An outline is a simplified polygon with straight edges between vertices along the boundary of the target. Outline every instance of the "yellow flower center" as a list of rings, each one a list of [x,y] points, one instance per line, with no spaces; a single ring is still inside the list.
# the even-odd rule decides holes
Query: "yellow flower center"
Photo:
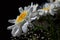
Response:
[[[41,9],[44,10],[48,11],[50,8],[50,6],[49,6],[46,8]]]
[[[27,11],[23,11],[18,17],[17,16],[16,23],[20,23],[21,22],[25,20],[23,19],[25,19],[27,15]]]

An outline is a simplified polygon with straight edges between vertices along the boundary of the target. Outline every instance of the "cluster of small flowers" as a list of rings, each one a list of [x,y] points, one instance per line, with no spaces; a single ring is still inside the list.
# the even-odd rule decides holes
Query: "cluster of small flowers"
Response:
[[[60,1],[58,0],[53,1],[55,2],[45,3],[42,8],[38,8],[38,9],[36,8],[40,5],[36,4],[32,5],[34,4],[32,2],[31,5],[27,6],[24,7],[24,11],[22,7],[19,8],[20,15],[18,15],[16,19],[10,20],[8,20],[8,22],[13,23],[15,24],[6,28],[9,30],[12,29],[12,32],[11,33],[13,37],[17,37],[16,36],[18,37],[23,34],[22,33],[23,30],[23,33],[27,33],[28,31],[28,27],[31,27],[32,29],[33,25],[31,22],[32,21],[36,19],[39,19],[40,16],[44,16],[49,14],[53,16],[56,12],[58,9],[56,9],[60,7]]]

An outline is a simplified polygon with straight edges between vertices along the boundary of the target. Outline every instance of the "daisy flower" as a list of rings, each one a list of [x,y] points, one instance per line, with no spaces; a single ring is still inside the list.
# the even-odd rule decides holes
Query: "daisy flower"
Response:
[[[51,3],[45,3],[45,6],[44,4],[42,9],[38,9],[39,12],[40,10],[39,15],[45,15],[49,14],[54,15],[55,14],[57,9],[53,9],[57,6],[55,4]]]
[[[20,36],[22,33],[23,30],[23,33],[27,33],[28,29],[29,28],[27,28],[30,23],[31,25],[31,21],[35,20],[37,18],[36,14],[38,14],[34,12],[36,12],[36,7],[37,9],[38,4],[34,5],[33,4],[32,2],[31,5],[32,6],[24,7],[24,11],[22,7],[19,8],[20,15],[18,15],[16,19],[10,20],[8,20],[8,22],[13,23],[15,24],[6,28],[8,29],[12,29],[12,32],[11,33],[13,37]],[[33,14],[34,14],[34,15],[33,16]]]
[[[47,2],[43,7],[42,9],[38,9],[39,13],[39,15],[46,15],[50,9],[50,6]]]

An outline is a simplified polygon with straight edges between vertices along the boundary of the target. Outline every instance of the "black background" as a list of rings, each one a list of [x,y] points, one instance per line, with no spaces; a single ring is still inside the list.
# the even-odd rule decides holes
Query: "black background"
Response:
[[[6,30],[8,29],[6,28],[12,24],[8,23],[8,20],[11,19],[15,19],[17,16],[18,15],[20,14],[18,10],[19,7],[22,7],[30,5],[32,1],[35,5],[37,3],[40,5],[46,3],[44,2],[48,2],[45,0],[4,0],[0,1],[1,2],[0,9],[1,7],[0,12],[1,10],[0,15],[0,37],[1,39],[0,40],[12,40],[10,39],[11,35],[10,33],[12,32],[10,30]]]

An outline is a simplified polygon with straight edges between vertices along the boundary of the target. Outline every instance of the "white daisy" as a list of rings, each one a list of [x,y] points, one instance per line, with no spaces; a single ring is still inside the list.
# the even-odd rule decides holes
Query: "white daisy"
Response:
[[[48,13],[52,15],[54,15],[56,10],[55,8],[54,10],[55,6],[53,3],[46,3],[45,6],[44,4],[42,9],[38,9],[39,12],[40,10],[39,14],[42,15],[47,15]]]
[[[36,19],[38,17],[35,15],[31,15],[35,13],[36,14],[34,11],[36,11],[37,5],[35,5],[31,4],[31,6],[25,7],[24,6],[24,11],[22,7],[19,8],[19,12],[22,13],[18,16],[17,17],[17,18],[12,20],[8,20],[8,22],[13,23],[15,24],[13,25],[8,27],[7,29],[12,29],[12,33],[11,31],[12,36],[16,37],[14,36],[20,36],[22,34],[22,30],[25,34],[28,30],[27,26],[29,25],[31,21]]]

